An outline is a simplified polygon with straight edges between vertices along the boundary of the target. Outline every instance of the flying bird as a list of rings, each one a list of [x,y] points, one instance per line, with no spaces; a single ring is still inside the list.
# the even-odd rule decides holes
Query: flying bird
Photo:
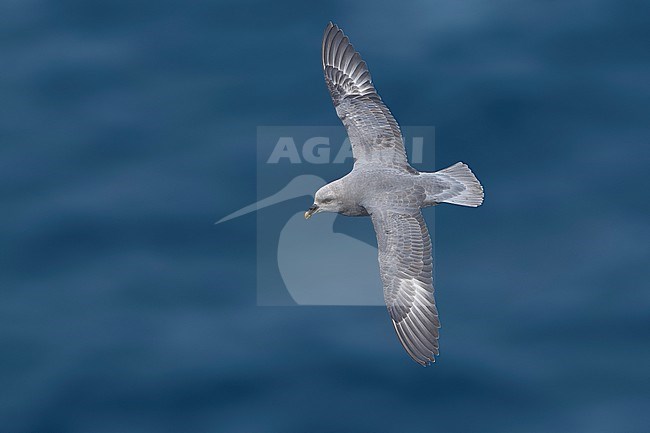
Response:
[[[342,178],[325,185],[316,192],[313,205],[304,214],[306,219],[319,212],[334,212],[348,216],[370,216],[376,232],[379,266],[384,292],[384,300],[400,343],[413,360],[424,366],[434,362],[439,353],[439,333],[440,323],[434,297],[431,239],[420,209],[444,203],[475,207],[482,204],[484,195],[482,186],[467,165],[461,162],[436,172],[420,172],[409,165],[399,125],[376,91],[366,64],[340,28],[330,22],[325,30],[322,43],[322,62],[326,83],[338,116],[346,128],[351,144],[354,160],[353,170]]]

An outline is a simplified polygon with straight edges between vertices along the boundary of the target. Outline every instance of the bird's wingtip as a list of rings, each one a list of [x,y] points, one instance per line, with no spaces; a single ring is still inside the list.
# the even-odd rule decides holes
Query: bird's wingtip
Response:
[[[326,32],[329,31],[333,30],[335,31],[340,30],[340,27],[335,23],[331,20],[330,20],[327,25],[325,30]]]

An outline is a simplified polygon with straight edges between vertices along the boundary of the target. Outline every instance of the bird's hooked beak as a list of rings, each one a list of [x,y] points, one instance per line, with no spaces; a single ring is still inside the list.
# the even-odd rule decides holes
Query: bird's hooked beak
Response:
[[[309,219],[313,214],[318,212],[319,211],[319,207],[315,204],[313,204],[305,213],[304,215],[305,219]]]

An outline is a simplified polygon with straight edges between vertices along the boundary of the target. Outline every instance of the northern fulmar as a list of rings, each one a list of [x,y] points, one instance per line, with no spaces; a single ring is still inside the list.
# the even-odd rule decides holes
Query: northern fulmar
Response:
[[[354,160],[353,170],[345,176],[324,186],[316,192],[314,202],[304,215],[306,219],[321,211],[334,212],[348,216],[370,216],[377,236],[379,266],[384,292],[384,299],[399,341],[412,359],[424,366],[434,361],[439,352],[439,319],[434,297],[431,241],[421,209],[443,203],[474,207],[483,203],[483,188],[467,165],[461,162],[436,172],[420,172],[409,165],[399,125],[376,91],[366,64],[339,27],[330,22],[325,30],[322,43],[322,62],[326,83],[338,116],[346,128],[351,144]]]

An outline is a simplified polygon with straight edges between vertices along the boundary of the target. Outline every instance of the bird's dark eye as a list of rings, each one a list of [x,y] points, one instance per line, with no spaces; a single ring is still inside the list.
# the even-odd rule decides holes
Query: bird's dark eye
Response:
[[[325,204],[329,203],[333,201],[333,198],[324,198],[322,201],[323,204]]]

